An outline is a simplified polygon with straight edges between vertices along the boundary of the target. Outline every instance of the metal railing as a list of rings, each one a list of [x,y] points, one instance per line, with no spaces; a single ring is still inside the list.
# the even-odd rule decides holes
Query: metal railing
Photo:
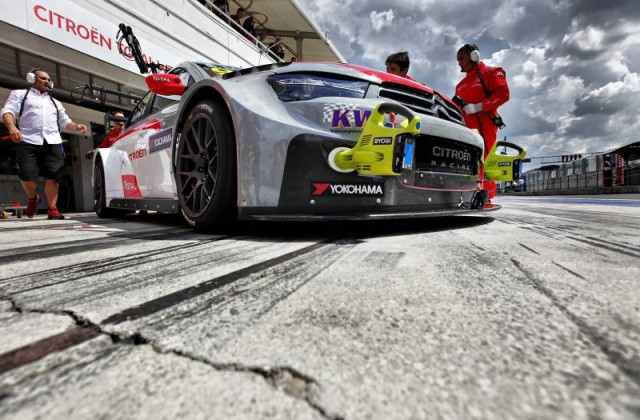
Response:
[[[552,177],[550,173],[541,173],[526,177],[525,192],[538,193],[566,193],[570,192],[575,193],[593,193],[612,188],[640,186],[640,166],[626,165],[620,169],[615,167],[609,170],[600,170]]]
[[[283,62],[284,60],[275,55],[271,50],[272,49],[244,28],[244,27],[237,22],[229,15],[215,5],[212,0],[203,0],[207,3],[204,7],[211,11],[229,26],[249,40],[259,49],[263,52],[266,53],[277,62]],[[294,55],[290,49],[286,44],[282,43],[282,45]],[[196,0],[190,0],[193,2],[202,6],[202,4]],[[234,1],[239,7],[245,7],[238,3]]]
[[[116,110],[128,112],[133,108],[133,104],[126,104],[109,102],[106,97],[107,94],[130,100],[137,101],[140,97],[126,93],[106,89],[96,86],[85,85],[83,86],[78,86],[73,89],[56,87],[51,92],[52,96],[61,101],[69,103],[102,112],[110,112]],[[5,76],[0,75],[0,85],[8,89],[27,89],[31,87],[31,84],[15,77]]]

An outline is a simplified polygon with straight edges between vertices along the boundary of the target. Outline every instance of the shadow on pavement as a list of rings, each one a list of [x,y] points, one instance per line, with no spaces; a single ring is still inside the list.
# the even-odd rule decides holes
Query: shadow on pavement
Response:
[[[464,229],[486,224],[493,222],[494,217],[482,216],[459,215],[425,218],[414,218],[406,219],[366,221],[291,222],[249,221],[240,221],[210,232],[214,234],[249,237],[256,240],[275,240],[280,239],[290,241],[328,240],[346,238],[369,238],[412,234]],[[155,214],[134,214],[123,217],[122,221],[142,222],[160,225],[190,227],[179,215]]]
[[[380,221],[318,222],[311,223],[297,222],[240,222],[226,230],[226,234],[249,236],[253,239],[298,241],[321,240],[362,239],[390,236],[396,236],[453,230],[469,228],[490,223],[495,219],[493,217],[479,216],[448,216],[419,219],[403,219]]]
[[[345,239],[362,239],[389,236],[395,236],[464,229],[491,223],[495,218],[484,216],[457,215],[417,219],[408,219],[365,221],[290,222],[246,221],[237,222],[210,232],[211,235],[223,235],[254,240],[308,241],[327,241]],[[74,223],[88,223],[94,226],[111,226],[118,224],[118,232],[109,232],[106,237],[133,237],[148,236],[147,240],[164,239],[169,235],[189,234],[192,228],[178,215],[151,213],[147,214],[131,214],[112,219],[101,219],[96,216],[71,218],[63,223],[50,222],[39,226],[35,226],[31,229],[72,229]],[[125,225],[130,222],[147,224],[157,228],[150,231],[137,231],[127,232]],[[10,228],[5,230],[21,230],[29,227],[23,224],[22,227]],[[167,235],[157,235],[165,229]],[[208,235],[193,231],[193,235]],[[84,231],[91,231],[87,227]]]

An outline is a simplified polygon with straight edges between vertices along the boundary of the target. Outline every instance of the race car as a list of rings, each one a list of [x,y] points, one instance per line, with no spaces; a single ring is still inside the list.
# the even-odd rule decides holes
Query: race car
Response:
[[[283,220],[375,219],[422,217],[482,210],[482,196],[478,190],[478,175],[483,155],[483,141],[479,134],[465,126],[460,109],[449,98],[418,82],[356,65],[321,63],[274,64],[234,71],[198,62],[185,62],[167,73],[153,74],[145,78],[150,90],[135,107],[122,134],[111,148],[95,149],[93,177],[96,213],[106,218],[124,211],[141,210],[181,213],[188,222],[202,231],[238,219]]]

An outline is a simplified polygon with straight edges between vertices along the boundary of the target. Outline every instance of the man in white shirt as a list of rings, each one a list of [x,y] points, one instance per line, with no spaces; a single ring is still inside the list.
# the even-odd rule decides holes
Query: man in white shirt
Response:
[[[33,70],[34,79],[31,89],[13,90],[0,114],[9,134],[9,138],[17,144],[17,159],[20,170],[19,174],[23,188],[28,198],[28,204],[25,214],[29,217],[33,217],[37,210],[38,198],[36,191],[38,175],[45,178],[45,192],[47,199],[49,219],[64,219],[63,215],[57,210],[58,187],[58,178],[64,163],[64,153],[60,132],[66,128],[85,134],[88,128],[82,124],[77,124],[70,119],[61,103],[50,96],[49,92],[53,86],[49,74],[41,70]],[[15,120],[19,117],[19,127]]]

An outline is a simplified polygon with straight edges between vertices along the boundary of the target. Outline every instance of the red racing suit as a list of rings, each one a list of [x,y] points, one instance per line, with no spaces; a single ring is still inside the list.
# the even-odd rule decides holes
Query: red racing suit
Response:
[[[123,129],[116,127],[114,127],[105,137],[98,146],[98,148],[110,148],[119,138],[123,131]]]
[[[497,113],[497,108],[509,100],[509,90],[504,69],[497,67],[490,67],[480,62],[457,84],[455,94],[467,104],[482,104],[482,111],[472,114],[464,114],[465,122],[469,128],[477,128],[484,140],[484,158],[486,159],[496,142],[498,128],[492,119]],[[490,198],[495,197],[496,187],[495,182],[489,181],[484,181],[484,168],[480,172],[480,178],[483,182],[483,189],[487,190]]]

